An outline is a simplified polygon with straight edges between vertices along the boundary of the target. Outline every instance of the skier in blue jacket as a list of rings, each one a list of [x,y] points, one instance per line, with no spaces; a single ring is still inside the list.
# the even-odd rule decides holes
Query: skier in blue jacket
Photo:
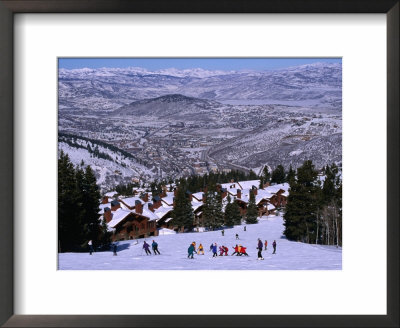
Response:
[[[215,243],[212,248],[213,256],[213,257],[217,257],[218,256],[217,253],[217,244]]]
[[[191,243],[188,249],[188,258],[194,259],[192,258],[194,258],[193,255],[194,251],[195,253],[195,248],[193,243]]]
[[[152,244],[152,248],[155,256],[156,255],[159,254],[160,256],[160,253],[158,249],[158,243],[153,240]]]

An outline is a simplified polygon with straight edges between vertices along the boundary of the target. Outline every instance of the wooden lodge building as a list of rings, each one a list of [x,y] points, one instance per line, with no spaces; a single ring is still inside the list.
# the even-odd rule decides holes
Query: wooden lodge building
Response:
[[[164,228],[178,231],[179,227],[174,226],[171,214],[174,207],[174,198],[177,190],[169,192],[164,189],[161,195],[153,197],[148,192],[141,192],[138,196],[123,198],[112,195],[114,199],[110,201],[111,194],[105,195],[102,200],[100,207],[101,218],[104,218],[109,230],[113,232],[112,239],[114,241],[142,238],[150,236],[158,236],[158,230]],[[250,193],[254,193],[258,210],[259,216],[272,215],[276,212],[276,208],[280,208],[286,205],[289,188],[289,184],[272,185],[274,186],[265,185],[263,189],[258,189],[259,179],[254,181],[234,182],[227,184],[222,184],[217,186],[217,192],[221,193],[224,205],[227,205],[227,194],[231,196],[232,200],[237,202],[240,208],[240,212],[243,217],[246,215],[248,203],[250,198]],[[203,209],[206,199],[206,189],[204,192],[192,193],[188,192],[187,195],[191,202],[194,214],[194,227],[204,227],[202,216]]]

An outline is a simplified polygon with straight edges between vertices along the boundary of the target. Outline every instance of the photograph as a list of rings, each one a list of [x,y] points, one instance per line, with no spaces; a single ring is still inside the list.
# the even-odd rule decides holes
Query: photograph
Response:
[[[342,58],[326,58],[96,58],[58,57],[58,270],[342,270]]]

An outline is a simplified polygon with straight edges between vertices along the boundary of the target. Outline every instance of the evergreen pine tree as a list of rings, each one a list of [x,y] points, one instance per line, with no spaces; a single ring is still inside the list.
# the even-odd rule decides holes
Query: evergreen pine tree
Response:
[[[81,215],[77,209],[77,205],[79,193],[78,192],[74,167],[70,160],[68,155],[61,150],[58,161],[58,227],[59,249],[60,252],[73,251],[79,250],[79,245],[81,245],[84,240],[81,221]]]
[[[99,245],[99,240],[101,236],[101,221],[98,214],[100,202],[100,193],[94,173],[90,166],[87,166],[85,169],[83,183],[83,190],[81,191],[83,196],[83,202],[82,204],[84,216],[82,221],[84,229],[84,233],[87,240],[92,240],[95,245]]]
[[[317,238],[316,232],[317,230],[317,215],[319,200],[319,193],[315,181],[316,181],[317,173],[311,161],[305,161],[303,165],[297,169],[297,180],[294,180],[290,187],[290,192],[284,216],[284,222],[285,228],[284,235],[290,240],[300,241],[310,243],[314,243]]]
[[[193,228],[193,224],[194,216],[192,207],[189,199],[186,194],[186,190],[183,182],[178,188],[176,197],[175,198],[175,205],[173,211],[171,215],[173,218],[173,224],[179,227],[184,227],[190,230]]]
[[[270,173],[267,165],[265,165],[263,171],[263,177],[264,183],[269,183],[271,179],[271,173]]]
[[[290,185],[294,183],[295,177],[295,172],[292,167],[292,165],[290,165],[289,170],[285,178],[285,182],[288,182]]]
[[[235,225],[241,225],[242,219],[242,217],[240,212],[240,208],[238,202],[235,200],[233,200],[232,205],[232,215],[233,221]]]
[[[264,189],[264,184],[263,177],[261,177],[260,180],[259,189]]]
[[[249,202],[247,208],[246,219],[246,223],[249,224],[254,224],[258,222],[257,216],[258,212],[258,210],[255,201],[255,196],[253,192],[251,190],[250,192],[250,197]]]
[[[217,228],[222,227],[224,224],[224,214],[222,208],[222,195],[219,191],[216,195],[215,199],[214,208],[214,227]]]
[[[215,191],[215,185],[212,184],[208,186],[208,191],[206,194],[206,201],[203,207],[203,221],[205,225],[213,230],[222,226],[224,222],[224,214],[222,210],[222,202],[221,195]]]
[[[258,177],[254,171],[252,170],[251,169],[248,176],[249,180],[254,180],[258,179]]]
[[[225,225],[228,226],[233,226],[234,224],[234,220],[232,210],[232,204],[230,195],[228,193],[227,198],[227,203],[225,209],[224,217]]]
[[[279,184],[284,182],[285,180],[285,173],[284,168],[282,165],[278,165],[272,173],[271,178],[271,183],[275,183]]]

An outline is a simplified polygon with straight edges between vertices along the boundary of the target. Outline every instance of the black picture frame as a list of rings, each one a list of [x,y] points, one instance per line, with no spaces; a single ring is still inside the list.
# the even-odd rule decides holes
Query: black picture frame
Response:
[[[0,0],[0,150],[0,208],[5,209],[0,219],[0,324],[6,327],[163,327],[171,326],[180,327],[216,326],[246,327],[399,327],[399,161],[399,7],[399,0],[217,0],[190,1],[186,0],[87,0],[40,0],[36,1]],[[230,316],[224,315],[207,316],[203,315],[140,316],[80,315],[14,315],[13,278],[13,211],[11,205],[15,199],[13,184],[14,169],[13,151],[13,18],[15,13],[385,13],[387,18],[387,315],[293,315],[289,316],[275,315]]]

